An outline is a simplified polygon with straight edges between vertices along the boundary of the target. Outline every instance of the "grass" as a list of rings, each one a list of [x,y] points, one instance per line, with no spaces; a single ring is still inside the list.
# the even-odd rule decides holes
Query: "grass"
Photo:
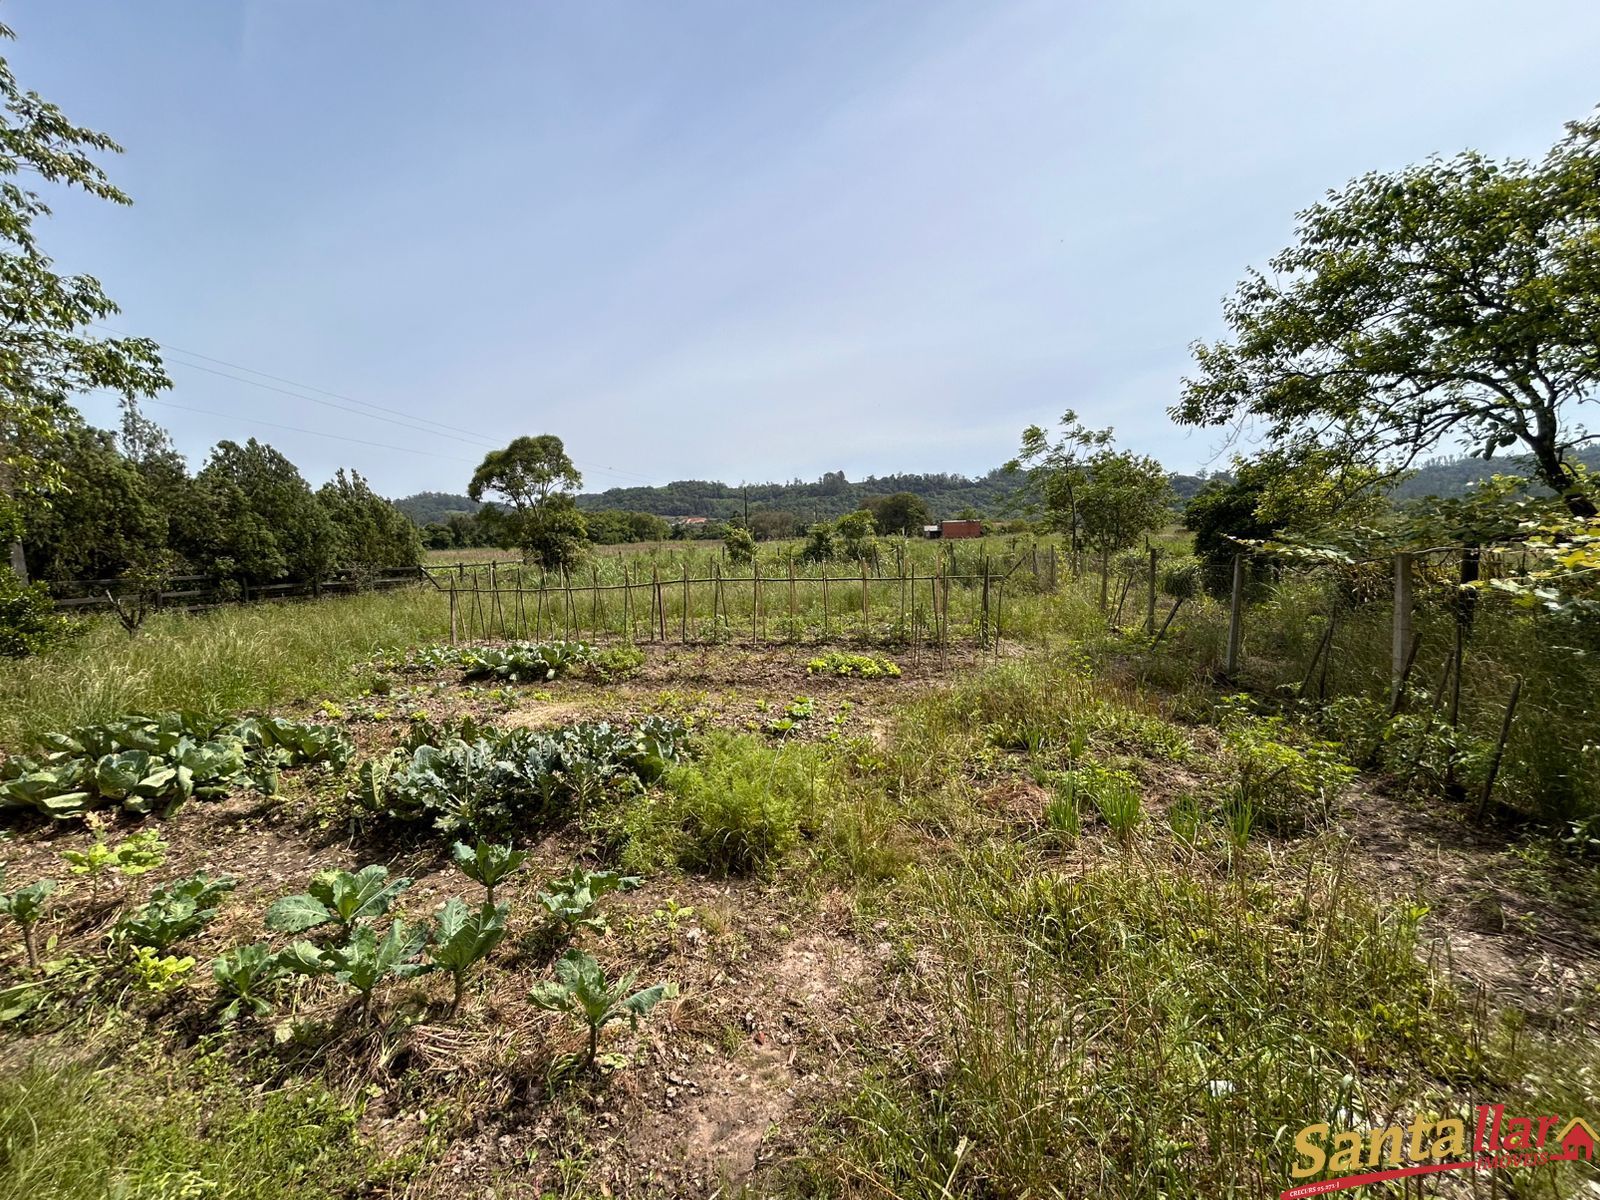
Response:
[[[33,1062],[0,1078],[0,1200],[176,1200],[187,1197],[217,1197],[223,1200],[272,1200],[287,1194],[312,1198],[347,1196],[351,1179],[374,1177],[376,1165],[355,1134],[356,1113],[316,1085],[247,1097],[226,1082],[173,1079],[169,1068],[147,1073],[118,1066],[96,1071],[82,1066],[61,1067]]]
[[[1063,874],[1010,844],[982,847],[909,883],[900,930],[932,959],[907,985],[935,1012],[932,1040],[912,1054],[876,1054],[865,1083],[840,1114],[843,1135],[826,1150],[843,1158],[838,1169],[812,1164],[839,1194],[912,1196],[1205,1196],[1268,1193],[1288,1178],[1289,1137],[1312,1120],[1387,1113],[1397,1101],[1483,1084],[1510,1065],[1493,1046],[1493,1023],[1433,977],[1418,945],[1418,910],[1369,904],[1350,885],[1333,846],[1308,861],[1302,890],[1236,882],[1159,859],[1107,863]]]
[[[112,620],[93,619],[78,640],[45,656],[0,663],[0,745],[18,749],[45,731],[61,730],[127,713],[178,709],[229,712],[294,704],[352,690],[351,669],[379,652],[437,640],[448,634],[447,615],[433,589],[405,589],[315,601],[227,607],[201,614],[159,613],[131,640]]]

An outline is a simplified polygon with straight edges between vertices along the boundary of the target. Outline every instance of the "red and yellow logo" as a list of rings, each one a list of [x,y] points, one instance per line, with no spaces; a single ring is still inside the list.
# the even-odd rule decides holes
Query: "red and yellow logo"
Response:
[[[1555,1161],[1595,1160],[1600,1137],[1586,1120],[1573,1116],[1563,1124],[1561,1116],[1507,1117],[1504,1104],[1476,1107],[1473,1137],[1468,1143],[1466,1122],[1453,1118],[1430,1122],[1419,1118],[1408,1126],[1336,1131],[1326,1122],[1306,1126],[1295,1136],[1296,1161],[1290,1172],[1295,1179],[1308,1179],[1331,1171],[1331,1176],[1292,1187],[1282,1192],[1279,1200],[1294,1200],[1409,1176],[1464,1169],[1486,1170],[1543,1165]]]

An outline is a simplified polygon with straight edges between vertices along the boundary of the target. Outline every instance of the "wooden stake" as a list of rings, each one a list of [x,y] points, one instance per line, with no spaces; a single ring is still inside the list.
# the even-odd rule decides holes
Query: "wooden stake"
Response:
[[[1155,630],[1157,567],[1158,549],[1151,545],[1148,549],[1149,570],[1147,584],[1147,610],[1145,630],[1147,635],[1153,634]]]
[[[1496,780],[1518,702],[1523,681],[1522,676],[1516,676],[1513,681],[1512,689],[1504,715],[1496,748],[1491,760],[1476,815],[1481,820],[1485,814],[1492,795],[1492,791]]]
[[[1395,554],[1393,566],[1394,586],[1392,629],[1391,677],[1392,681],[1392,691],[1399,689],[1406,654],[1412,635],[1413,611],[1413,586],[1412,555],[1408,553]]]
[[[1233,561],[1233,570],[1228,637],[1224,669],[1225,674],[1232,675],[1237,671],[1240,655],[1242,632],[1242,615],[1245,573],[1245,556],[1241,553],[1235,553]]]

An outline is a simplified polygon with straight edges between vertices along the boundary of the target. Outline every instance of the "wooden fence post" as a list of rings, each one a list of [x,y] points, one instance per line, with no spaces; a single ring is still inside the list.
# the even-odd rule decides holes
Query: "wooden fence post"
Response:
[[[1403,552],[1395,555],[1393,568],[1394,584],[1391,663],[1392,701],[1396,692],[1403,686],[1406,659],[1412,636],[1413,616],[1413,585],[1412,554]]]
[[[862,635],[864,639],[869,636],[870,624],[869,614],[868,567],[867,561],[863,558],[860,562],[861,571],[862,593]]]
[[[453,578],[450,582],[449,597],[449,609],[450,641],[452,645],[458,641],[457,630],[457,593],[456,582]]]
[[[1243,553],[1235,553],[1233,561],[1233,568],[1228,637],[1224,669],[1225,674],[1231,675],[1236,672],[1239,664],[1242,634],[1242,616],[1245,576],[1245,557]]]
[[[990,573],[988,556],[986,554],[982,561],[981,613],[979,627],[979,645],[987,647],[988,642],[990,623]]]
[[[659,567],[653,567],[654,587],[658,621],[657,631],[661,642],[665,643],[667,639],[666,626],[665,600],[659,571]]]
[[[1149,567],[1149,573],[1147,591],[1147,612],[1145,630],[1147,635],[1153,635],[1155,631],[1157,564],[1158,549],[1151,545],[1148,549]]]

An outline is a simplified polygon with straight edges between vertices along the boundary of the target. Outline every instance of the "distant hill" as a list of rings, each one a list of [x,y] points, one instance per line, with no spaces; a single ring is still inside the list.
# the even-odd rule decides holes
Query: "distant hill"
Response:
[[[935,519],[947,519],[970,506],[986,518],[1007,515],[1006,502],[1017,489],[1018,479],[997,468],[978,478],[942,473],[871,476],[850,482],[842,472],[828,472],[815,482],[763,483],[744,487],[714,481],[682,480],[659,486],[615,488],[577,496],[578,507],[590,511],[608,509],[668,516],[699,516],[726,519],[743,514],[747,495],[750,511],[775,510],[792,513],[804,523],[837,517],[858,509],[866,497],[909,491],[927,502]],[[428,491],[393,502],[419,526],[442,520],[455,513],[474,513],[482,506],[462,495]],[[1201,476],[1173,475],[1173,487],[1180,500],[1187,500],[1205,482]]]
[[[445,521],[449,516],[459,514],[475,514],[483,505],[465,496],[439,492],[423,492],[391,502],[418,526]]]
[[[657,487],[615,488],[579,496],[578,505],[585,509],[618,509],[656,514],[729,518],[743,513],[747,494],[751,513],[763,509],[787,511],[806,522],[837,517],[857,509],[865,497],[910,491],[927,502],[936,518],[948,517],[969,506],[986,515],[998,515],[1002,500],[1015,489],[1015,480],[998,469],[976,479],[956,474],[900,474],[849,481],[842,472],[830,472],[813,482],[766,483],[750,484],[748,488],[711,481],[681,480]]]
[[[1471,486],[1496,475],[1532,476],[1532,463],[1526,456],[1509,456],[1488,460],[1472,457],[1441,458],[1428,461],[1395,488],[1391,494],[1395,500],[1409,500],[1427,497],[1451,498],[1465,495]],[[1578,450],[1574,456],[1592,471],[1600,470],[1600,445]]]

